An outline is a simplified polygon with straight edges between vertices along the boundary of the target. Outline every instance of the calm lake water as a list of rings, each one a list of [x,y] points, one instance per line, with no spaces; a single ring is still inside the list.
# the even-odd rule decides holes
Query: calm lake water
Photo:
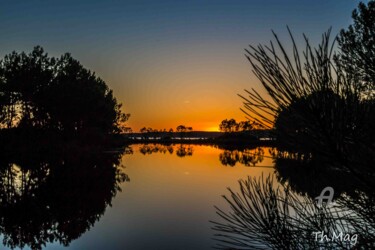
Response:
[[[117,192],[111,202],[112,206],[107,206],[103,215],[99,216],[90,228],[77,239],[71,241],[68,247],[70,249],[167,249],[209,249],[216,243],[212,238],[214,233],[210,220],[219,220],[214,205],[224,209],[228,207],[221,195],[228,194],[228,187],[238,191],[238,180],[245,179],[249,176],[256,177],[274,173],[273,161],[268,148],[260,148],[244,151],[227,151],[209,146],[185,145],[176,145],[168,147],[159,145],[131,145],[132,154],[123,154],[121,159],[122,171],[129,177],[129,181],[120,182],[121,192]],[[67,249],[62,245],[56,243],[47,243],[46,249]]]

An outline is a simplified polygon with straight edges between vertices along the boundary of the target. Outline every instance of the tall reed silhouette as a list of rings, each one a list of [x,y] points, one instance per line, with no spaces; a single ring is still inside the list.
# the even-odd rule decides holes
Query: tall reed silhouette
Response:
[[[372,160],[375,151],[373,142],[374,138],[373,121],[375,121],[375,111],[374,100],[362,98],[362,89],[359,83],[360,79],[355,75],[345,71],[342,67],[333,60],[335,40],[330,41],[330,30],[322,35],[322,42],[315,48],[311,46],[308,39],[304,34],[305,50],[301,53],[290,30],[288,29],[292,44],[292,49],[291,53],[283,46],[278,36],[274,33],[275,42],[271,42],[269,46],[260,45],[246,49],[246,56],[251,64],[253,71],[267,92],[268,96],[261,96],[254,88],[246,92],[249,96],[240,95],[244,102],[243,112],[247,114],[250,119],[255,121],[265,128],[273,130],[277,138],[279,150],[286,150],[290,152],[301,152],[312,157],[319,157],[325,159],[338,159],[341,165],[349,169],[350,162],[361,160],[361,166],[364,172],[368,170],[367,162]]]

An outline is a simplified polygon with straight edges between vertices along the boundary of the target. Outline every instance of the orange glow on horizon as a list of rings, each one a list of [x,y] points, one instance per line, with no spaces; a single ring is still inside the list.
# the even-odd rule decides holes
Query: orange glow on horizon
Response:
[[[214,126],[216,127],[210,127],[204,130],[205,131],[215,132],[219,132],[220,131],[218,126]]]
[[[185,114],[186,118],[175,119],[173,116],[169,117],[162,117],[165,119],[151,119],[147,121],[145,120],[148,118],[144,118],[145,122],[142,122],[141,120],[131,116],[129,120],[126,122],[126,126],[131,128],[133,132],[139,132],[141,128],[145,127],[155,129],[159,131],[174,129],[172,131],[176,131],[177,126],[182,125],[189,127],[192,127],[193,131],[220,132],[219,126],[221,122],[225,119],[229,119],[233,118],[238,122],[247,120],[247,115],[239,111],[237,112],[228,112],[230,115],[224,116],[221,114],[216,114],[212,113],[211,116],[212,120],[208,121],[205,114],[199,116],[195,116],[187,113]],[[186,120],[188,122],[183,122]]]
[[[133,132],[139,132],[141,128],[145,127],[147,128],[149,127],[156,130],[160,131],[164,130],[169,131],[171,127],[174,130],[172,131],[176,131],[177,126],[182,125],[190,127],[192,127],[193,131],[219,132],[219,125],[223,119],[234,118],[233,116],[228,116],[228,118],[224,118],[220,120],[209,122],[200,122],[198,117],[197,121],[185,122],[187,123],[181,122],[172,122],[174,121],[169,122],[151,121],[148,123],[144,124],[140,124],[130,118],[130,119],[126,124],[127,126],[132,128]],[[235,119],[239,121],[240,119]]]

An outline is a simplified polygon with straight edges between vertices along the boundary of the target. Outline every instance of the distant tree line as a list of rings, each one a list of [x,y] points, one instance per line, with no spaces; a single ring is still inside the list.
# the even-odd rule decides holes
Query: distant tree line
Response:
[[[194,129],[193,128],[188,126],[182,125],[180,125],[176,127],[176,132],[190,132]]]
[[[126,129],[125,124],[129,116],[121,111],[122,104],[118,103],[112,92],[103,80],[98,77],[92,72],[84,67],[75,59],[67,53],[58,58],[47,56],[42,47],[36,46],[30,54],[13,52],[5,56],[0,62],[0,129],[27,128],[45,129],[68,132],[82,132],[88,130],[106,134],[119,133]]]
[[[236,120],[232,118],[233,119],[226,119],[221,122],[219,126],[220,131],[224,132],[228,132],[228,133],[232,132],[249,131],[255,129],[257,126],[255,122],[248,121],[250,120],[244,121],[236,122]]]
[[[158,132],[162,132],[166,133],[168,131],[165,129],[159,129],[161,130],[150,128],[152,127],[144,127],[140,129],[140,132],[143,133],[147,133]],[[169,132],[173,132],[173,131],[172,127],[169,131]]]
[[[150,128],[152,127],[144,127],[140,129],[141,134],[142,133],[157,133],[155,132],[164,133],[172,133],[174,132],[173,128],[171,128],[168,130],[164,128],[165,129],[159,129],[161,130]],[[175,131],[178,132],[189,132],[193,131],[193,128],[188,126],[182,125],[178,125],[180,126],[177,126]]]
[[[142,133],[142,139],[146,140],[151,139],[161,138],[165,140],[169,140],[176,136],[175,132],[176,133],[179,133],[177,137],[184,138],[191,132],[193,131],[193,128],[188,126],[182,125],[178,125],[174,131],[172,127],[168,130],[164,128],[165,129],[154,129],[150,127],[144,127],[140,129],[140,133]]]

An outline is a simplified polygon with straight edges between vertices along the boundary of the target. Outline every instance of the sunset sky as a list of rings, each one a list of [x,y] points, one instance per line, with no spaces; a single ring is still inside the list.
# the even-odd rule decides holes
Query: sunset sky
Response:
[[[14,50],[30,52],[35,45],[40,45],[52,56],[58,56],[68,51],[85,66],[93,71],[106,82],[113,91],[119,102],[123,103],[124,111],[131,114],[129,124],[135,132],[144,126],[159,129],[175,128],[181,124],[192,126],[194,130],[217,130],[220,121],[226,118],[245,119],[245,115],[240,110],[242,103],[237,94],[244,94],[244,89],[257,88],[262,93],[261,87],[244,55],[244,49],[250,44],[254,45],[268,43],[272,36],[272,28],[281,38],[285,45],[289,45],[286,26],[290,27],[298,42],[302,40],[302,33],[306,34],[313,44],[318,44],[323,32],[332,27],[334,36],[341,28],[345,28],[351,23],[351,13],[360,1],[348,0],[283,1],[279,0],[225,1],[99,1],[95,0],[83,1],[72,0],[64,1],[31,0],[23,1],[6,0],[0,2],[0,57]]]

